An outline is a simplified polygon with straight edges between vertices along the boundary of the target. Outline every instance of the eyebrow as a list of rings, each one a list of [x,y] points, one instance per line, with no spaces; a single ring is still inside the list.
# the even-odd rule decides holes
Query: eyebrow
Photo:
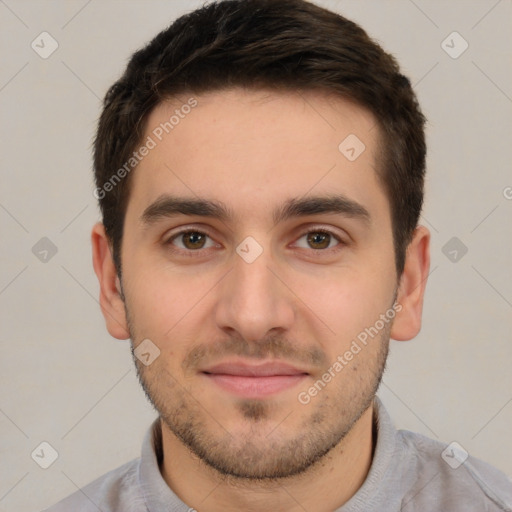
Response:
[[[217,219],[223,222],[228,222],[236,217],[233,211],[220,201],[176,196],[163,194],[144,210],[140,220],[144,227],[149,227],[162,219],[174,217],[180,215],[197,216]],[[289,199],[284,204],[273,211],[273,223],[277,224],[291,218],[323,214],[339,214],[351,218],[358,219],[369,225],[371,218],[370,214],[366,208],[357,202],[339,194],[316,196]]]

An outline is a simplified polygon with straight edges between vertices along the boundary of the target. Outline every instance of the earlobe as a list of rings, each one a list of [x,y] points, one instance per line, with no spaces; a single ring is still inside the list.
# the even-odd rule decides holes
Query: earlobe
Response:
[[[99,222],[92,227],[91,238],[93,262],[94,269],[100,285],[100,304],[103,315],[105,319],[107,329],[112,336],[117,339],[124,340],[130,337],[125,311],[122,289],[115,267],[111,253],[109,242],[103,224]]]
[[[392,327],[390,337],[399,341],[405,341],[414,338],[419,332],[421,328],[421,323],[424,295],[430,264],[430,232],[425,226],[418,226],[414,231],[412,240],[407,248],[406,259],[403,272],[400,279],[400,283],[397,296],[397,301],[401,306],[401,311],[396,316]]]

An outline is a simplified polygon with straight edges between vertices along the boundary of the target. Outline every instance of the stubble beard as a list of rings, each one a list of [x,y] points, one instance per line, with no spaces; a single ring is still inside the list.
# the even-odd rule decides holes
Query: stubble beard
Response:
[[[307,473],[344,439],[372,403],[385,370],[389,346],[391,322],[361,352],[369,351],[367,357],[353,360],[340,374],[350,373],[350,381],[342,380],[338,375],[307,405],[290,404],[290,411],[278,410],[272,400],[241,399],[236,402],[235,408],[243,423],[250,423],[250,434],[238,435],[230,433],[222,424],[222,418],[214,418],[208,411],[208,404],[200,404],[164,366],[146,367],[134,357],[139,381],[148,399],[160,416],[168,430],[178,439],[197,457],[222,476],[237,481],[272,481]],[[283,418],[283,425],[270,435],[264,435],[266,420],[274,420]],[[298,413],[305,415],[291,434],[286,428],[286,415],[294,419]],[[131,340],[137,339],[133,325],[127,312]]]

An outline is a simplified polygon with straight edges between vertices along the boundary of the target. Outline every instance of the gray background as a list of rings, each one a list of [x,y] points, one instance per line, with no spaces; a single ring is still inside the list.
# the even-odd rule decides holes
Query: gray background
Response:
[[[42,509],[113,468],[139,455],[142,437],[155,415],[138,385],[128,343],[114,340],[107,333],[97,300],[100,290],[91,264],[90,227],[100,216],[92,193],[91,144],[103,94],[124,69],[130,54],[182,13],[200,4],[196,1],[30,1],[0,0],[2,59],[0,68],[1,152],[0,222],[1,232],[0,309],[1,313],[0,404],[0,512],[22,512]],[[389,51],[396,56],[413,83],[427,117],[429,150],[426,204],[422,221],[432,231],[432,263],[424,310],[424,324],[421,334],[411,342],[392,342],[388,369],[379,393],[398,426],[447,442],[456,441],[468,451],[512,476],[512,384],[510,368],[512,357],[512,242],[511,109],[511,1],[394,1],[318,1],[358,22]],[[42,469],[30,455],[45,440],[58,452],[58,459],[47,469]],[[52,55],[43,60],[30,46],[46,30],[60,45]],[[44,256],[38,243],[44,236],[51,240],[58,252]],[[456,59],[452,56],[463,48],[461,39],[446,36],[457,30],[470,47]]]

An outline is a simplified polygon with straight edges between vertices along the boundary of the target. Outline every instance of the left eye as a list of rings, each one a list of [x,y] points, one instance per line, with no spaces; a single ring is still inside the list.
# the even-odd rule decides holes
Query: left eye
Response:
[[[187,250],[195,250],[207,248],[215,245],[212,240],[210,246],[205,245],[207,238],[211,238],[207,234],[197,231],[185,231],[178,233],[169,239],[168,243],[174,243],[175,240],[182,240],[182,246],[177,245],[179,248]]]
[[[302,248],[312,248],[316,250],[321,249],[328,249],[332,247],[331,242],[337,241],[339,245],[340,239],[333,234],[329,232],[320,230],[311,231],[301,236],[299,240],[306,238],[306,242],[310,246]]]

